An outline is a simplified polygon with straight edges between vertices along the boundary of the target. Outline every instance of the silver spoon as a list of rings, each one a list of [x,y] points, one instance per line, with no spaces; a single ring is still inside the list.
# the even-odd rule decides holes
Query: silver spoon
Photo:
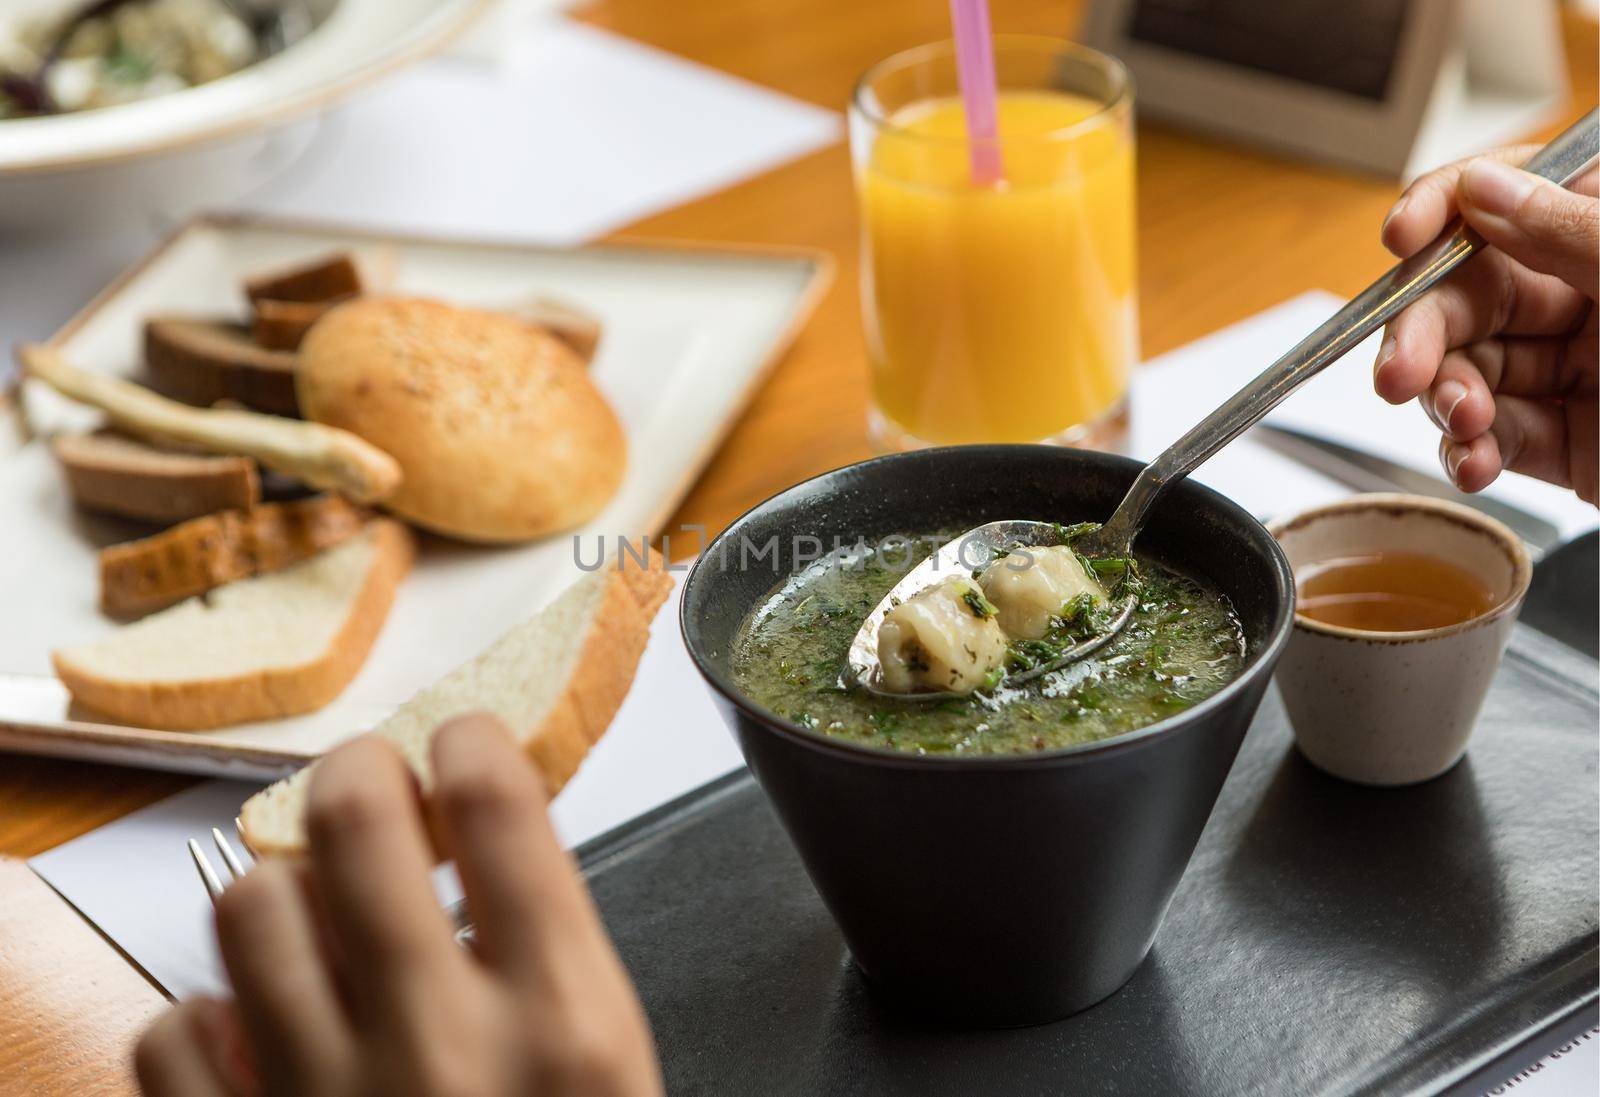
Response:
[[[1307,381],[1347,353],[1485,245],[1478,235],[1458,223],[1448,226],[1437,240],[1390,270],[1142,469],[1108,522],[1072,540],[1074,550],[1090,558],[1127,558],[1150,510],[1162,493],[1231,442]],[[967,574],[988,564],[999,550],[1008,546],[1045,547],[1062,543],[1060,525],[1022,520],[987,523],[947,543],[907,574],[871,612],[851,642],[842,684],[905,700],[936,701],[965,695],[945,691],[892,694],[883,689],[877,646],[878,628],[891,608],[950,575]],[[1600,157],[1600,109],[1580,119],[1534,155],[1522,168],[1565,187]],[[1110,641],[1131,620],[1137,597],[1129,593],[1106,630],[1075,645],[1050,662],[1007,675],[1008,684],[1028,681],[1084,658]]]

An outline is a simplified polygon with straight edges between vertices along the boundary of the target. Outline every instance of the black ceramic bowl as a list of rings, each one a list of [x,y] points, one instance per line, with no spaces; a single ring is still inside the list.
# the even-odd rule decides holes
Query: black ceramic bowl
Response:
[[[1194,483],[1179,483],[1159,502],[1136,545],[1137,551],[1213,583],[1230,597],[1244,625],[1249,653],[1242,675],[1211,698],[1169,719],[1111,740],[1023,756],[923,757],[832,740],[764,710],[740,694],[729,672],[729,650],[749,609],[794,568],[796,536],[820,537],[825,544],[1016,518],[1070,522],[1108,517],[1141,466],[1113,455],[1040,446],[976,446],[921,451],[866,461],[801,483],[750,510],[708,547],[687,579],[680,613],[685,642],[869,984],[891,999],[957,1023],[994,1027],[1041,1023],[1084,1009],[1120,988],[1146,956],[1293,624],[1293,585],[1289,568],[1275,541],[1254,518],[1224,497]]]

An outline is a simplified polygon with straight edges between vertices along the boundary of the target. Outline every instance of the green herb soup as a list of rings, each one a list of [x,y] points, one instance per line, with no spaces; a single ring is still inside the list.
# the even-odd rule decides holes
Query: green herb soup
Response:
[[[1137,556],[1131,586],[1116,590],[1117,601],[1133,588],[1138,598],[1135,614],[1121,633],[1085,660],[1012,686],[1003,674],[963,698],[934,701],[897,700],[840,685],[850,642],[865,618],[894,585],[936,546],[960,534],[954,531],[886,540],[828,557],[783,581],[753,609],[733,645],[733,678],[743,693],[767,709],[822,734],[862,744],[921,754],[997,754],[1034,752],[1105,739],[1149,725],[1210,697],[1239,674],[1247,648],[1241,626],[1226,597],[1209,585]],[[1005,665],[1014,671],[1049,659],[1049,640],[1011,643]],[[1082,605],[1068,605],[1055,620],[1051,639],[1082,637]]]

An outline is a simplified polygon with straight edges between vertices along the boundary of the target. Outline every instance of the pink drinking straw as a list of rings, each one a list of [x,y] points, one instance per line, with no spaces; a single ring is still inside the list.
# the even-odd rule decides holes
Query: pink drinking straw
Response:
[[[958,76],[969,139],[972,181],[977,185],[992,185],[1002,177],[1002,164],[998,136],[997,103],[997,82],[987,0],[950,0],[956,50]]]

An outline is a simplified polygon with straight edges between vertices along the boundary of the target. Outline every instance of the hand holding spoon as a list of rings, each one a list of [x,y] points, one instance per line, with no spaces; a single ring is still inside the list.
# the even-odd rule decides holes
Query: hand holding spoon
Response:
[[[1073,540],[1073,549],[1090,558],[1126,558],[1152,506],[1164,492],[1261,419],[1290,394],[1372,334],[1466,260],[1486,246],[1477,234],[1456,222],[1433,243],[1390,270],[1142,469],[1109,521]],[[884,694],[877,648],[879,626],[890,609],[943,579],[981,566],[1006,547],[1045,547],[1061,544],[1061,527],[1051,523],[1018,520],[987,523],[946,544],[906,575],[874,609],[851,640],[843,682]],[[1582,174],[1600,155],[1600,111],[1591,111],[1534,155],[1522,169],[1565,186]],[[1119,612],[1104,631],[1061,652],[1055,659],[1007,677],[1013,683],[1031,680],[1083,658],[1106,644],[1131,620],[1137,597],[1119,591]],[[932,701],[963,696],[954,692],[892,693],[903,700]]]

